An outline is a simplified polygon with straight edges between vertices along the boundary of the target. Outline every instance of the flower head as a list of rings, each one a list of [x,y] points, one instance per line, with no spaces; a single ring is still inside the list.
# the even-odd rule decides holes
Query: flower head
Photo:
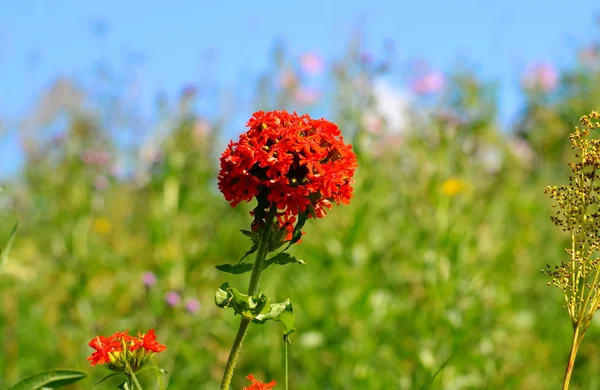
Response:
[[[163,345],[155,341],[156,340],[156,336],[153,329],[151,329],[145,334],[138,333],[138,337],[132,345],[130,349],[132,352],[140,348],[144,348],[147,351],[157,352],[161,352],[167,348]]]
[[[595,314],[600,307],[600,263],[598,256],[600,249],[600,220],[598,210],[600,202],[600,188],[598,184],[600,165],[600,140],[596,134],[600,128],[600,112],[593,111],[588,115],[584,115],[580,120],[581,124],[569,136],[574,152],[574,161],[570,162],[569,184],[557,186],[549,186],[544,190],[554,201],[553,208],[557,209],[550,218],[553,223],[562,230],[569,233],[572,242],[564,249],[568,256],[558,265],[552,267],[548,264],[546,270],[541,269],[551,277],[548,286],[554,285],[563,291],[566,304],[562,307],[568,312],[573,330],[572,348],[570,353],[563,385],[564,390],[569,388],[569,382],[578,350],[591,323]]]
[[[239,142],[231,142],[221,156],[218,185],[225,198],[234,207],[242,201],[250,201],[256,197],[262,207],[276,206],[278,226],[288,231],[287,240],[291,238],[297,214],[307,211],[311,217],[322,218],[333,204],[348,203],[352,196],[352,178],[357,165],[356,157],[350,145],[344,144],[340,131],[335,124],[324,119],[315,120],[306,115],[301,116],[283,111],[264,112],[258,111],[247,123],[248,131],[240,135]],[[256,228],[262,226],[262,213],[254,210]]]
[[[96,350],[87,360],[91,361],[91,365],[102,364],[100,365],[106,364],[110,362],[110,358],[109,353],[112,352],[120,351],[122,347],[121,343],[116,339],[112,336],[107,338],[103,336],[97,336],[90,341],[88,345]]]
[[[583,326],[590,321],[599,306],[600,298],[600,284],[597,277],[600,272],[600,262],[597,257],[600,250],[600,218],[598,218],[598,209],[600,188],[597,184],[600,167],[600,141],[593,132],[600,130],[600,113],[594,111],[581,118],[582,127],[577,127],[569,136],[573,149],[577,150],[576,161],[569,163],[572,173],[569,177],[569,185],[549,186],[544,190],[555,202],[552,207],[557,209],[550,218],[553,223],[562,230],[570,232],[572,242],[566,250],[570,257],[553,268],[548,265],[546,271],[552,279],[547,285],[554,285],[562,290],[565,296],[568,310],[574,325]]]
[[[463,181],[459,179],[455,178],[450,178],[443,182],[441,187],[442,191],[445,195],[452,196],[458,195],[459,193],[464,192],[467,188],[467,184]]]
[[[443,89],[445,84],[445,79],[444,75],[440,72],[436,71],[432,71],[427,73],[416,79],[412,83],[411,87],[414,92],[419,95],[425,95],[434,93],[439,91]]]
[[[315,103],[321,96],[321,92],[316,89],[305,87],[301,87],[295,91],[293,96],[296,102],[300,104],[306,105],[310,105]]]
[[[105,166],[109,163],[111,158],[110,154],[106,151],[102,150],[86,150],[81,154],[81,159],[86,165],[91,166],[101,167]]]
[[[138,334],[138,337],[129,335],[128,331],[122,332],[116,332],[109,337],[97,336],[87,344],[96,351],[88,358],[92,366],[99,364],[105,365],[114,372],[125,372],[128,366],[135,372],[148,363],[154,354],[165,350],[167,346],[157,343],[153,328],[145,334]]]
[[[99,217],[93,221],[92,227],[95,232],[99,234],[104,235],[109,234],[112,230],[112,226],[110,222],[107,218],[103,217]]]
[[[196,299],[195,299],[191,298],[193,299],[188,299],[185,306],[186,310],[191,314],[195,314],[196,313],[200,310],[201,306],[200,302]]]
[[[302,69],[306,74],[313,75],[317,75],[322,73],[324,66],[323,61],[321,57],[315,53],[309,52],[301,56],[300,60],[300,64]]]
[[[157,277],[153,272],[149,271],[148,271],[143,274],[142,279],[143,283],[147,288],[151,288],[157,284]]]
[[[551,91],[557,87],[559,79],[558,73],[555,67],[549,63],[541,63],[534,66],[524,74],[522,82],[524,87],[530,90]]]
[[[252,383],[252,385],[248,387],[244,387],[243,390],[262,390],[274,388],[276,384],[276,383],[275,379],[268,383],[264,383],[255,379],[252,374],[249,374],[249,375],[245,377],[250,380]]]
[[[165,297],[165,300],[169,306],[174,307],[178,306],[181,301],[181,297],[179,293],[175,291],[168,291]]]

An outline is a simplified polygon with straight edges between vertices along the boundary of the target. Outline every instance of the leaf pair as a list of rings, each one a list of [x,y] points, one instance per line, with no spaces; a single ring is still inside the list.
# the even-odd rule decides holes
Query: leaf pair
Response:
[[[265,261],[263,270],[273,264],[283,265],[290,263],[306,264],[303,260],[297,259],[294,256],[284,253],[290,246],[298,242],[302,236],[302,229],[306,222],[309,216],[314,214],[314,209],[311,209],[298,214],[298,219],[292,235],[292,239],[288,241],[288,245],[278,254],[272,258]],[[241,274],[252,270],[252,264],[247,263],[243,263],[244,258],[257,251],[260,238],[258,233],[247,230],[240,230],[243,234],[252,240],[252,246],[244,255],[236,265],[224,264],[216,266],[216,268],[224,272],[234,274]],[[261,209],[258,206],[254,213]]]
[[[264,270],[271,265],[275,264],[279,265],[283,265],[291,263],[295,263],[304,265],[306,262],[288,253],[282,252],[271,258],[266,260],[263,264],[263,270]],[[251,271],[253,267],[253,264],[241,262],[235,265],[229,264],[224,264],[216,266],[217,269],[224,272],[234,274],[240,274]]]
[[[269,320],[280,321],[284,326],[284,337],[288,340],[287,336],[295,331],[295,319],[292,302],[288,299],[281,303],[269,304],[270,298],[261,292],[256,296],[251,296],[243,294],[234,288],[230,287],[228,283],[223,283],[215,294],[215,303],[222,308],[232,307],[236,315],[239,314],[257,324],[263,324]]]

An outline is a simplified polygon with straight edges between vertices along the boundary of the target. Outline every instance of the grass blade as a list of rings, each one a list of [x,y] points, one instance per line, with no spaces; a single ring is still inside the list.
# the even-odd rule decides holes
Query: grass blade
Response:
[[[9,237],[8,241],[6,245],[7,246],[2,249],[0,249],[0,271],[7,260],[9,253],[19,225],[20,221],[17,221],[13,227],[9,236]]]
[[[453,357],[455,355],[451,355],[448,359],[445,360],[439,368],[434,374],[420,389],[421,390],[426,390],[432,383],[436,377],[445,367],[450,361]]]

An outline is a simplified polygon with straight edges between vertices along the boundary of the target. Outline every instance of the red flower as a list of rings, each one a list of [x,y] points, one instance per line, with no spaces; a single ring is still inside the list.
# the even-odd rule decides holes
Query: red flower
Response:
[[[97,336],[90,341],[88,345],[96,350],[87,360],[90,360],[92,366],[99,364],[103,365],[110,361],[109,352],[116,352],[122,350],[122,345],[120,341],[115,339],[112,337]]]
[[[249,374],[249,375],[245,377],[251,381],[252,381],[252,385],[249,387],[244,387],[243,390],[262,390],[274,388],[276,384],[276,383],[275,379],[268,383],[264,383],[255,379],[254,378],[252,374]]]
[[[280,228],[287,228],[290,232],[288,240],[294,227],[288,223],[298,214],[307,210],[314,210],[314,217],[322,218],[333,204],[348,203],[352,196],[352,178],[358,162],[351,146],[345,144],[337,126],[324,119],[315,120],[306,115],[300,116],[282,111],[265,112],[259,111],[247,123],[248,131],[240,135],[239,142],[231,142],[221,156],[218,185],[225,198],[234,207],[242,201],[250,201],[255,197],[263,196],[269,205],[275,204]]]
[[[87,360],[91,361],[92,366],[97,364],[106,365],[117,370],[124,365],[123,359],[127,360],[131,353],[118,354],[124,350],[132,352],[143,347],[141,358],[150,358],[152,352],[163,352],[167,347],[156,342],[156,336],[152,328],[145,334],[139,334],[135,337],[128,334],[128,330],[124,332],[116,332],[112,335],[108,337],[98,336],[91,340],[88,345],[96,350]],[[139,365],[145,363],[144,359],[139,359],[134,365]]]
[[[138,333],[139,339],[136,340],[131,347],[130,350],[133,351],[142,347],[147,351],[155,352],[158,353],[164,351],[167,347],[155,341],[156,340],[156,336],[153,329],[151,329],[145,334]]]
[[[128,334],[129,329],[124,332],[115,332],[110,338],[117,340],[121,340],[126,342],[127,343],[131,341],[136,339],[135,337]]]

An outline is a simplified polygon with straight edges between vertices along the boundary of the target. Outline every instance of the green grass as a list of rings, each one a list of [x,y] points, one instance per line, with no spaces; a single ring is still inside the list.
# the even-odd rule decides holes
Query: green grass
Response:
[[[290,297],[296,310],[296,328],[290,347],[290,389],[418,389],[427,384],[429,389],[554,389],[560,386],[569,349],[571,331],[561,292],[546,286],[548,279],[539,270],[562,260],[567,237],[550,223],[551,203],[542,192],[546,185],[565,183],[567,134],[583,111],[555,123],[562,148],[546,155],[532,145],[538,159],[524,163],[514,151],[510,136],[496,129],[494,102],[486,98],[484,89],[469,90],[458,80],[446,104],[465,119],[457,128],[436,120],[414,123],[414,131],[399,138],[399,146],[364,131],[356,120],[369,108],[340,99],[332,116],[360,152],[354,197],[350,206],[334,207],[323,220],[308,220],[302,242],[290,251],[309,264],[270,267],[264,274],[260,286],[276,303]],[[251,244],[238,230],[249,228],[251,204],[232,209],[215,188],[218,165],[217,131],[207,138],[195,137],[188,119],[173,125],[171,134],[160,145],[164,158],[146,171],[146,180],[112,180],[107,190],[96,190],[93,182],[109,168],[83,165],[80,153],[99,144],[115,156],[119,153],[104,132],[92,122],[74,116],[66,127],[67,137],[60,146],[42,148],[39,155],[28,155],[23,175],[8,184],[2,198],[0,237],[7,237],[18,218],[22,223],[0,276],[0,388],[40,371],[60,367],[87,371],[91,377],[69,388],[88,389],[108,372],[102,367],[89,367],[86,358],[92,351],[86,344],[97,334],[109,335],[118,330],[145,331],[152,327],[168,349],[156,361],[170,373],[165,379],[169,389],[217,389],[240,318],[215,306],[212,295],[223,281],[244,290],[249,276],[218,273],[214,265],[237,261]],[[279,323],[250,326],[232,387],[242,389],[247,373],[283,384],[284,348]],[[594,324],[581,347],[572,382],[577,389],[600,389],[600,329]],[[203,306],[196,315],[167,305],[163,297],[169,289],[199,300]],[[479,155],[492,147],[503,158],[499,166],[488,167]],[[147,292],[140,279],[146,270],[156,273],[159,283]],[[445,181],[456,178],[462,185],[453,196],[443,191]],[[532,127],[538,137],[547,124],[542,115]],[[554,112],[565,111],[559,106],[551,106]]]

